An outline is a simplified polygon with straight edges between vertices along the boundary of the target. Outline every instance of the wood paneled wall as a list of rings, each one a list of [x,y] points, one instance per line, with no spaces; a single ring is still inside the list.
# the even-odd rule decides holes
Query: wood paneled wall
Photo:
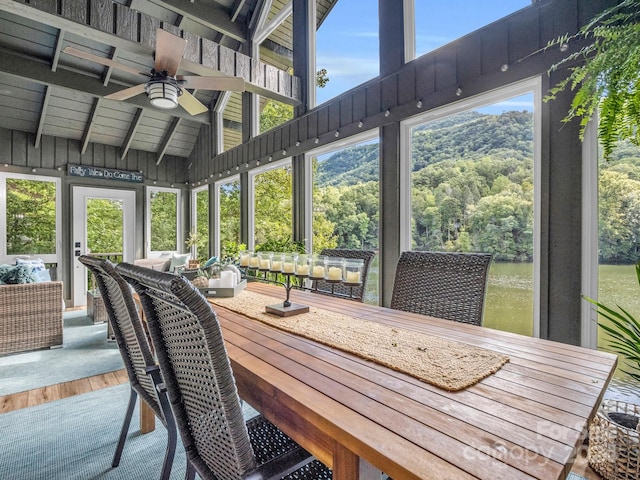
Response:
[[[185,159],[166,155],[160,165],[156,165],[157,153],[132,150],[121,160],[120,148],[102,144],[90,143],[85,153],[81,154],[81,142],[76,140],[42,135],[39,148],[35,147],[35,134],[0,128],[0,171],[8,171],[18,173],[37,173],[45,175],[60,175],[66,173],[68,164],[73,164],[142,172],[147,183],[154,182],[160,186],[165,186],[183,184],[187,183],[187,171],[185,167]],[[109,185],[124,185],[128,182],[109,182]]]

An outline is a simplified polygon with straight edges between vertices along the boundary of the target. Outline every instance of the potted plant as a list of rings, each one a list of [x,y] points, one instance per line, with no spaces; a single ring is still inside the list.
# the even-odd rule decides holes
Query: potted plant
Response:
[[[185,245],[191,249],[191,258],[189,261],[189,269],[199,268],[199,263],[197,254],[198,250],[198,244],[203,238],[203,236],[195,230],[192,230],[189,235],[186,241],[185,240]]]
[[[619,478],[640,478],[640,462],[637,454],[640,449],[640,406],[621,401],[611,400],[604,400],[590,428],[588,457],[589,465],[605,479],[612,480]],[[632,369],[621,370],[636,381],[640,381],[640,321],[619,305],[614,309],[588,297],[583,297],[594,305],[598,314],[608,320],[610,324],[599,322],[599,326],[609,335],[611,348],[629,363]],[[635,266],[637,280],[640,286],[640,261]]]

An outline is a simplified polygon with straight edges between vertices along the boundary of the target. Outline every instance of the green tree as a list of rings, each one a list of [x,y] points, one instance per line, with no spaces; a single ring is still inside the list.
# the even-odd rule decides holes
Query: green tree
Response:
[[[292,183],[290,166],[270,170],[255,176],[255,202],[254,239],[256,245],[264,243],[273,238],[286,238],[291,237],[292,229]]]
[[[161,191],[153,191],[151,194],[150,208],[151,214],[151,239],[150,243],[152,251],[174,251],[183,250],[177,246],[177,195],[175,192]]]
[[[6,182],[7,196],[6,215],[7,239],[7,254],[11,255],[22,254],[50,254],[56,252],[56,187],[54,182],[46,181],[15,179],[8,178]]]
[[[236,245],[241,242],[240,233],[240,185],[238,181],[234,181],[223,184],[220,188],[219,199],[220,238],[220,244],[225,250],[225,245]]]
[[[121,253],[123,248],[123,206],[121,201],[107,199],[93,198],[88,201],[86,214],[87,222],[87,247],[91,252],[100,253]]]

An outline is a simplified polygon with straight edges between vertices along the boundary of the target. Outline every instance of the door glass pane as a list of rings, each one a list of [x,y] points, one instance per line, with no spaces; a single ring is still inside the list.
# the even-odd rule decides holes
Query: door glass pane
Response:
[[[354,145],[313,158],[313,252],[318,253],[325,248],[342,248],[379,251],[379,139],[373,140]],[[374,304],[378,304],[378,269],[379,259],[377,253],[370,266],[366,285],[365,302]]]
[[[7,198],[6,219],[7,231],[6,246],[8,255],[56,254],[56,186],[54,182],[6,178]]]
[[[182,251],[178,247],[177,212],[177,192],[156,191],[152,191],[150,196],[151,228],[151,238],[150,243],[151,247],[151,251]]]
[[[123,242],[123,202],[115,199],[94,198],[88,200],[86,205],[87,225],[87,251],[93,255],[97,255],[108,258],[114,262],[118,262],[122,261]]]
[[[220,251],[222,257],[235,256],[241,239],[240,234],[240,184],[238,180],[229,182],[219,185],[219,201]]]
[[[472,110],[445,116],[414,127],[412,131],[411,195],[412,211],[412,249],[428,251],[486,252],[494,254],[490,271],[483,326],[529,335],[533,335],[533,246],[534,170],[533,94]],[[510,105],[519,105],[522,110],[509,110]]]

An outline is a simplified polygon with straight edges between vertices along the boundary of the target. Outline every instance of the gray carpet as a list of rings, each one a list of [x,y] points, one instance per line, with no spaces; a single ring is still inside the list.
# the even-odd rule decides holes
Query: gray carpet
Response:
[[[0,396],[64,382],[121,369],[124,367],[116,343],[107,341],[107,323],[94,325],[86,315],[86,310],[69,311],[64,313],[64,330],[63,347],[9,355],[0,357]]]
[[[0,415],[0,431],[3,437],[0,452],[0,479],[25,480],[88,480],[93,479],[116,480],[149,480],[159,477],[165,450],[167,436],[165,428],[158,421],[156,431],[143,435],[139,434],[139,416],[137,407],[132,420],[120,465],[117,469],[110,466],[129,395],[128,385],[120,385]],[[171,479],[184,479],[185,466],[184,448],[178,443]]]

